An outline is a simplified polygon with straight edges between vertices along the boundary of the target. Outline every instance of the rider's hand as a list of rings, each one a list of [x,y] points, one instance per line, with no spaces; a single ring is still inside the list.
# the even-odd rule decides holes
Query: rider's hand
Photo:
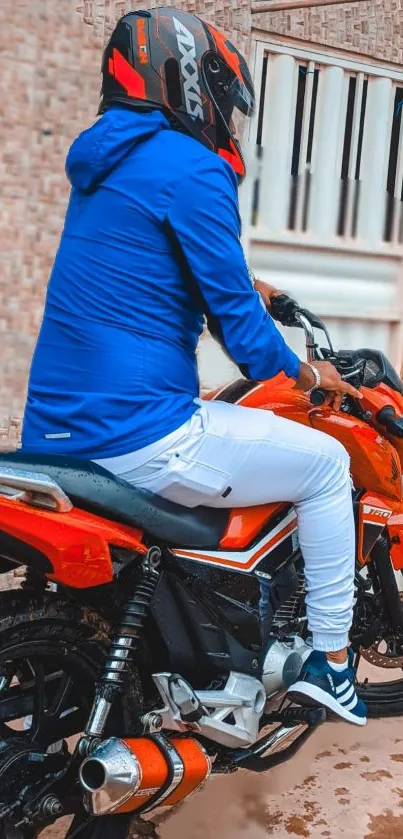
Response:
[[[267,283],[257,279],[255,279],[254,284],[255,290],[260,294],[267,309],[270,313],[271,307],[271,297],[274,296],[284,294],[275,287]]]
[[[315,361],[314,364],[320,375],[321,379],[321,389],[326,390],[327,394],[326,404],[332,404],[335,410],[339,410],[344,395],[347,394],[355,398],[362,399],[362,395],[357,389],[347,382],[343,380],[334,365],[327,361]],[[306,391],[315,385],[315,378],[313,372],[308,364],[301,362],[299,378],[296,383],[296,388]]]

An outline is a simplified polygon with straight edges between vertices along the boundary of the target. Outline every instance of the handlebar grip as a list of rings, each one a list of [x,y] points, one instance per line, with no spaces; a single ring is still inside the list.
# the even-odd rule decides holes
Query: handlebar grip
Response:
[[[378,411],[376,418],[379,423],[387,427],[391,421],[395,420],[396,416],[396,411],[394,407],[388,404]]]
[[[299,314],[304,315],[313,327],[320,329],[324,329],[324,325],[318,317],[308,310],[302,307],[292,298],[285,294],[278,294],[271,297],[270,306],[271,314],[273,318],[285,326],[303,328],[301,323],[297,316]]]
[[[273,318],[285,326],[292,326],[301,327],[301,325],[296,318],[296,313],[300,310],[297,302],[285,294],[271,296],[271,314]]]
[[[310,400],[311,404],[317,407],[322,406],[325,402],[327,394],[326,390],[319,388],[312,392],[310,396]]]
[[[382,408],[376,415],[376,419],[380,424],[384,426],[387,432],[396,437],[401,438],[403,437],[403,417],[397,417],[395,407],[388,405]]]

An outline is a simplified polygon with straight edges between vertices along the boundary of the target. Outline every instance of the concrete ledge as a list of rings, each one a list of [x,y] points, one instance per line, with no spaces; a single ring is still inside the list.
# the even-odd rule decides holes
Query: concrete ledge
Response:
[[[7,417],[1,425],[0,423],[0,451],[8,451],[17,448],[20,442],[22,418],[14,417]]]

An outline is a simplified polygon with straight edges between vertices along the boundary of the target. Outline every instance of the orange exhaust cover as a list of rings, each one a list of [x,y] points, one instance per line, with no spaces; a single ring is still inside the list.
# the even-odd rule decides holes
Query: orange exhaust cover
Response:
[[[132,797],[121,806],[116,812],[124,813],[132,812],[146,804],[168,781],[169,769],[166,759],[156,743],[146,738],[136,738],[123,741],[138,761],[141,772],[141,782],[139,787]],[[166,799],[162,802],[160,806],[173,806],[197,790],[198,788],[209,775],[211,770],[210,760],[201,745],[192,738],[173,738],[169,741],[175,749],[183,764],[183,775],[181,780]]]

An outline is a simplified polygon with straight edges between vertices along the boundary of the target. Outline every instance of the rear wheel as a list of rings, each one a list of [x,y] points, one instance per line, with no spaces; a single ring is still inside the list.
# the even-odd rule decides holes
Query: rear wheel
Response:
[[[34,596],[22,591],[4,593],[0,598],[0,839],[52,839],[126,839],[130,834],[131,816],[89,817],[82,806],[76,768],[72,763],[72,756],[78,736],[83,732],[92,705],[95,684],[102,667],[109,642],[109,626],[95,612],[60,600],[56,594]],[[135,673],[121,707],[117,708],[110,720],[111,733],[120,736],[136,734],[133,722],[141,697],[141,690]],[[56,774],[61,782],[55,784]]]

